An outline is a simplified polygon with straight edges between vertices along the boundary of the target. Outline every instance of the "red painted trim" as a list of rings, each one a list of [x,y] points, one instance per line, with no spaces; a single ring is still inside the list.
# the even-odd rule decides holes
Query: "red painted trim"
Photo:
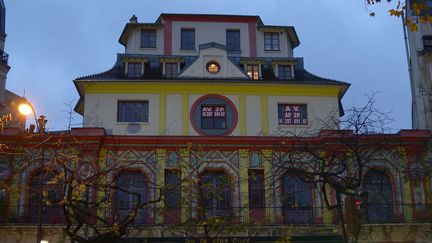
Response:
[[[168,17],[167,19],[164,19],[164,55],[171,55],[172,53],[172,19],[171,21]]]
[[[166,21],[168,20],[173,21],[177,21],[198,22],[223,22],[242,23],[247,23],[251,22],[255,23],[257,22],[259,18],[253,16],[249,17],[239,16],[163,16],[163,20]]]
[[[248,22],[249,41],[250,52],[250,56],[252,57],[256,57],[257,55],[257,49],[256,32],[256,22]]]
[[[193,105],[190,111],[189,110],[190,121],[192,126],[197,133],[202,136],[223,136],[230,135],[237,126],[238,118],[238,111],[236,107],[232,102],[231,100],[224,96],[216,94],[208,94],[210,95],[205,95],[196,100]],[[197,107],[203,100],[207,99],[209,98],[216,98],[224,100],[232,108],[234,115],[232,126],[232,127],[225,132],[225,133],[218,135],[209,135],[200,129],[195,122],[194,117],[194,112]]]

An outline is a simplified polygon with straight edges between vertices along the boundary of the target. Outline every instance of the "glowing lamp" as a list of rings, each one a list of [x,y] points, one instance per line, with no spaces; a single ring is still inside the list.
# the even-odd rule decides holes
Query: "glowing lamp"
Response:
[[[33,110],[31,106],[27,103],[23,103],[18,106],[18,110],[21,114],[26,116],[34,112],[33,111]]]

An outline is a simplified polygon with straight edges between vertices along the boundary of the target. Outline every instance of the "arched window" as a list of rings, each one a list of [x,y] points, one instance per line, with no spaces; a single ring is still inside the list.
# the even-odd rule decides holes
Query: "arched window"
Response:
[[[230,182],[228,177],[225,173],[221,172],[205,172],[202,176],[202,188],[199,190],[202,190],[202,204],[205,211],[203,216],[207,217],[210,216],[230,216],[231,212],[231,203],[230,186]]]
[[[288,174],[283,177],[282,184],[282,202],[284,223],[289,224],[312,224],[313,219],[312,196],[312,185],[302,180],[299,176]]]
[[[62,194],[62,186],[59,181],[55,182],[53,180],[54,177],[52,173],[46,171],[42,171],[34,174],[30,177],[29,186],[27,212],[27,217],[26,221],[30,223],[38,223],[39,221],[46,224],[53,224],[60,223],[64,222],[63,212],[61,207],[59,204],[63,197]]]
[[[117,189],[115,190],[116,206],[115,215],[117,221],[121,221],[125,219],[135,208],[138,202],[140,205],[141,209],[139,209],[138,214],[133,222],[136,224],[144,224],[149,223],[148,216],[148,210],[146,207],[142,207],[148,200],[148,186],[147,179],[143,173],[137,172],[126,172],[120,174],[116,179],[116,185]]]
[[[393,197],[392,186],[391,181],[389,177],[384,171],[378,170],[372,170],[368,171],[365,176],[364,183],[364,190],[368,192],[367,211],[367,221],[391,221],[393,218]]]

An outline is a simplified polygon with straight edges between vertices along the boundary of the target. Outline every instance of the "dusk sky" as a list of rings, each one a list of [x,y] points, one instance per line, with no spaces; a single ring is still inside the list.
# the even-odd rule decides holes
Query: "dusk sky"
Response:
[[[116,60],[116,54],[124,52],[124,47],[117,42],[125,25],[134,13],[140,22],[154,22],[161,13],[195,13],[216,14],[259,15],[266,25],[290,25],[295,27],[301,43],[294,51],[295,57],[304,57],[305,69],[319,76],[348,82],[352,85],[342,100],[345,108],[355,105],[362,105],[366,100],[366,94],[372,91],[380,92],[377,99],[377,107],[384,111],[391,111],[395,121],[391,126],[396,130],[411,128],[411,96],[401,19],[387,16],[388,4],[383,4],[373,9],[378,13],[375,18],[370,17],[363,0],[223,0],[216,1],[198,0],[40,0],[5,0],[7,10],[6,29],[7,36],[5,51],[10,54],[9,61],[10,69],[6,88],[22,96],[25,89],[25,95],[34,105],[38,114],[45,114],[49,121],[47,125],[50,131],[67,129],[67,121],[63,111],[69,109],[63,104],[73,102],[73,107],[78,99],[78,94],[72,82],[75,78],[104,71],[112,67]],[[82,122],[82,116],[75,113],[73,123],[79,127]]]

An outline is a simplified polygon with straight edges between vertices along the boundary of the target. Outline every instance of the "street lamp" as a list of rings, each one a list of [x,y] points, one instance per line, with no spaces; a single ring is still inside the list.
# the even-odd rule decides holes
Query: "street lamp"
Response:
[[[37,130],[36,132],[41,134],[45,133],[46,129],[46,124],[48,120],[46,120],[46,116],[43,115],[39,116],[39,120],[36,116],[36,113],[34,108],[32,104],[28,101],[26,99],[26,102],[22,103],[18,106],[18,110],[21,114],[26,116],[31,114],[32,112],[35,120]]]
[[[34,117],[37,129],[36,132],[39,134],[44,134],[46,131],[46,125],[47,121],[45,116],[41,115],[39,119],[37,119],[36,113],[34,108],[32,104],[26,100],[26,102],[22,103],[18,106],[18,110],[21,114],[26,116],[31,114],[32,112]],[[42,203],[42,199],[40,196],[39,200],[38,211],[38,215],[36,243],[48,243],[48,241],[44,240],[42,240],[42,210],[43,212]],[[34,126],[32,130],[32,128],[29,129],[32,131],[34,130]]]

